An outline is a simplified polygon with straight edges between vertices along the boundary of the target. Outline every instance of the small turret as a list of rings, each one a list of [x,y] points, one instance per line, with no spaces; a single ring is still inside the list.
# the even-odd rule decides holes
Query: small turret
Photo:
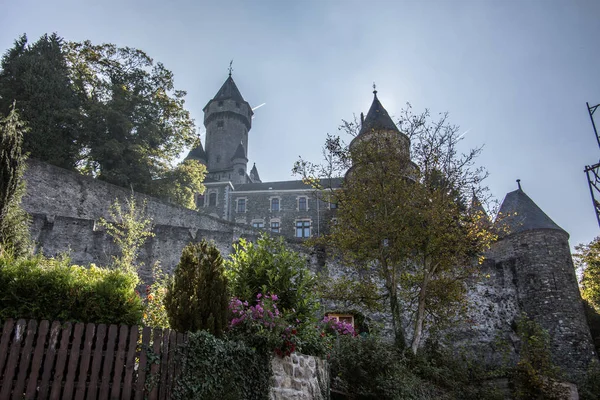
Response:
[[[234,154],[231,158],[233,169],[233,173],[231,179],[231,183],[238,183],[242,184],[247,182],[246,176],[247,164],[248,160],[246,156],[246,152],[243,143],[239,143],[239,144]]]
[[[250,179],[251,179],[253,183],[260,183],[262,182],[259,176],[255,163],[254,163],[252,168],[250,172]]]
[[[202,145],[202,143],[200,139],[198,139],[197,145],[189,152],[185,159],[186,160],[191,159],[200,161],[202,164],[207,165],[208,158],[206,153]]]

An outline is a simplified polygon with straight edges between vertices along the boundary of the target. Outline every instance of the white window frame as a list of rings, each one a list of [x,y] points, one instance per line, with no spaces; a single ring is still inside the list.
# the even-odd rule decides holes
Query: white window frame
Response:
[[[236,198],[236,213],[246,213],[248,209],[248,201],[247,197],[238,197],[240,198]],[[240,211],[240,201],[243,201],[244,206],[244,210],[242,211]]]
[[[273,196],[269,198],[269,208],[271,212],[278,212],[282,210],[281,197],[279,196]],[[276,210],[273,209],[273,200],[275,200],[275,198],[278,202],[278,209]]]
[[[307,196],[298,196],[297,199],[297,211],[302,212],[309,211],[309,201]],[[303,199],[305,200],[305,208],[304,210],[300,209],[300,200]]]
[[[294,233],[296,238],[310,238],[312,235],[312,220],[310,219],[298,219],[294,221]],[[302,229],[302,236],[298,236],[298,229]],[[308,236],[303,235],[306,233],[305,229],[308,229]],[[304,225],[305,222],[308,222],[308,226]],[[298,226],[299,223],[302,223],[302,226]]]
[[[282,228],[280,219],[271,219],[269,223],[269,231],[275,233],[281,233],[281,228]],[[274,231],[273,229],[273,225],[274,223],[278,224],[277,227],[277,231]]]

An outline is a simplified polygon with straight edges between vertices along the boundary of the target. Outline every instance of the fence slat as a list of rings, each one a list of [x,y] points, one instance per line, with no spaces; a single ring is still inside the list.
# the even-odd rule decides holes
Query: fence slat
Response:
[[[86,385],[87,381],[88,373],[92,351],[92,345],[96,330],[96,326],[89,322],[86,326],[86,330],[84,346],[81,357],[80,362],[79,369],[80,371],[76,388],[75,400],[84,400],[86,392]]]
[[[92,362],[92,366],[90,376],[90,380],[86,400],[95,400],[98,392],[98,380],[101,370],[103,354],[104,342],[106,334],[106,324],[101,324],[97,326],[95,345]]]
[[[33,344],[38,325],[36,320],[30,320],[27,327],[27,331],[19,368],[19,374],[17,378],[17,381],[13,390],[13,400],[19,400],[23,399],[27,374],[29,367],[29,363],[31,359]]]
[[[123,383],[121,398],[123,400],[130,400],[132,396],[133,382],[133,376],[135,365],[135,357],[137,350],[137,342],[139,334],[139,329],[137,325],[131,327],[128,339],[127,348],[128,348],[127,353],[125,368],[125,377]]]
[[[73,395],[74,383],[75,378],[79,361],[79,357],[81,345],[82,340],[84,331],[84,323],[78,323],[74,325],[73,336],[73,341],[69,358],[67,374],[62,396],[62,400],[71,400]]]
[[[71,337],[72,325],[71,323],[66,323],[62,331],[60,345],[57,355],[57,359],[53,377],[53,382],[50,394],[50,399],[56,399],[61,398],[61,392],[65,369],[69,346]]]
[[[151,389],[149,397],[149,400],[157,400],[158,394],[158,388],[160,376],[160,365],[162,357],[161,351],[162,333],[162,329],[154,329],[153,336],[153,358],[151,366],[150,377],[147,377],[146,380],[151,379]]]
[[[12,333],[14,325],[14,319],[7,319],[4,324],[3,329],[2,336],[0,340],[0,377],[1,377],[5,362],[8,355],[8,347]]]
[[[165,396],[160,399],[170,399],[172,396],[172,391],[176,378],[174,374],[175,372],[175,365],[177,357],[178,346],[177,345],[177,336],[176,331],[170,330],[169,335],[169,348],[167,364],[168,366],[167,375],[168,373],[168,378],[166,384],[166,389]]]
[[[102,376],[100,384],[100,390],[99,394],[98,399],[103,400],[108,399],[110,391],[110,381],[113,364],[114,357],[115,345],[117,340],[118,326],[113,324],[109,326],[106,350],[104,360],[102,371]]]
[[[40,324],[35,348],[31,364],[31,374],[28,380],[25,399],[35,399],[38,385],[38,377],[42,368],[42,361],[50,324],[48,320],[43,320]]]
[[[148,352],[151,333],[152,333],[151,328],[144,326],[142,336],[142,346],[139,355],[138,377],[137,378],[135,394],[135,400],[142,400],[144,397],[144,391],[146,376],[147,356],[146,352]]]
[[[27,322],[23,319],[19,319],[15,327],[13,339],[10,348],[10,354],[9,354],[5,369],[2,387],[0,391],[0,399],[5,399],[9,397],[13,386],[13,378],[16,371],[21,351],[21,347],[26,331]]]
[[[124,325],[120,326],[119,336],[118,334],[119,339],[118,346],[115,359],[114,372],[112,380],[112,387],[111,391],[110,398],[117,400],[121,398],[120,395],[121,384],[123,380],[122,374],[125,361],[126,351],[126,342],[128,331],[128,327]]]
[[[41,400],[46,400],[48,393],[48,388],[54,363],[56,352],[56,345],[58,340],[58,336],[60,332],[60,322],[54,321],[52,324],[50,331],[50,337],[47,348],[45,357],[43,362],[44,368],[42,376],[42,380],[39,386],[39,390],[38,397]]]

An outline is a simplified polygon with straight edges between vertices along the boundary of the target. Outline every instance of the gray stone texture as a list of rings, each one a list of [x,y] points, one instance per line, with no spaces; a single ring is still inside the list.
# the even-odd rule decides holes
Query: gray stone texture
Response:
[[[329,398],[329,367],[327,361],[311,356],[303,355],[298,353],[294,353],[289,356],[282,358],[278,357],[273,358],[271,365],[273,370],[272,385],[270,396],[270,400],[324,400]]]

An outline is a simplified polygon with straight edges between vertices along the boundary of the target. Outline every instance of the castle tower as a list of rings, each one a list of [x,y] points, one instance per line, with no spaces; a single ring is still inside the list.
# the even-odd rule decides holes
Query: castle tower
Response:
[[[204,124],[206,128],[206,147],[208,178],[219,181],[237,180],[238,171],[234,170],[233,157],[241,142],[246,157],[245,149],[248,149],[248,133],[251,128],[251,124],[253,112],[248,102],[245,101],[230,74],[216,95],[207,104],[204,108]]]
[[[516,295],[516,303],[520,312],[524,312],[550,333],[552,353],[554,361],[571,379],[586,373],[589,362],[596,357],[591,336],[584,312],[569,246],[569,235],[551,219],[524,193],[519,184],[519,189],[507,194],[502,204],[495,225],[501,233],[501,238],[490,250],[488,257],[494,261],[495,269],[510,271]]]
[[[358,134],[351,142],[349,146],[350,151],[353,161],[353,165],[348,171],[346,175],[347,180],[360,163],[358,153],[364,154],[366,149],[368,153],[376,151],[378,159],[388,157],[407,161],[406,170],[412,170],[416,169],[416,165],[410,161],[410,140],[407,135],[401,132],[391,118],[377,97],[377,90],[373,90],[374,95],[372,104],[365,118],[361,112],[361,128]],[[366,148],[371,145],[374,147]]]

